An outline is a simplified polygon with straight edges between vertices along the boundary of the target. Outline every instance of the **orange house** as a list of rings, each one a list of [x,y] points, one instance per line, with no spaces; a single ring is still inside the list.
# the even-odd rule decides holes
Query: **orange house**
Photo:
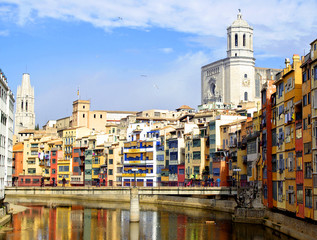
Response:
[[[23,144],[21,141],[13,146],[13,152],[12,171],[12,182],[13,186],[17,185],[19,176],[21,174],[23,174]]]

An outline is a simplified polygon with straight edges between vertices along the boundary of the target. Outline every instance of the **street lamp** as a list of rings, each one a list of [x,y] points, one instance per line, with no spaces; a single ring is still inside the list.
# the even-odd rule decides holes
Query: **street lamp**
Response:
[[[136,168],[132,168],[131,170],[133,171],[134,175],[134,187],[136,187],[136,172],[139,170]]]

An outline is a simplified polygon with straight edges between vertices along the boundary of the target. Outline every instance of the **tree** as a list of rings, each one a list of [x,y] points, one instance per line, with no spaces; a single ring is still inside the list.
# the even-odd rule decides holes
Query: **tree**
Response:
[[[35,130],[39,130],[39,124],[36,124],[35,126]]]

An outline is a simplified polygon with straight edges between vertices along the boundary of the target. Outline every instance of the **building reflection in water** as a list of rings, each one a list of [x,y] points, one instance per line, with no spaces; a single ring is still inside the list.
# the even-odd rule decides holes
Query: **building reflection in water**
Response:
[[[234,239],[288,239],[287,237],[277,234],[266,228],[259,226],[240,224],[233,224],[229,215],[222,213],[216,213],[204,212],[197,210],[190,210],[183,212],[178,209],[168,210],[168,208],[157,210],[145,210],[140,212],[140,223],[129,223],[129,211],[117,208],[109,209],[95,209],[76,205],[69,207],[60,207],[52,208],[41,206],[30,206],[29,209],[13,216],[13,220],[10,227],[14,229],[8,232],[0,233],[0,239],[24,240],[43,239],[107,239],[111,240],[122,239],[186,239],[190,240],[201,239],[217,239],[221,240]],[[205,224],[209,220],[215,220],[217,224]]]

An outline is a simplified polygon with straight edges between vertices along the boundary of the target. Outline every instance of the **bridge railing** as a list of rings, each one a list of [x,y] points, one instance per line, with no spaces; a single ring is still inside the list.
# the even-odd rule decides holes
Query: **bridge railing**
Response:
[[[85,181],[77,182],[73,186],[70,181],[65,183],[64,187],[89,187],[89,186],[94,187],[131,187],[136,185],[138,187],[177,187],[187,187],[204,188],[209,187],[207,188],[218,187],[234,187],[229,184],[223,183],[217,184],[219,183],[214,183],[207,181],[208,182],[197,180],[185,180],[184,182],[170,181],[136,181],[136,183],[133,181],[104,181],[106,182],[100,181],[101,182],[95,181]],[[44,187],[63,187],[61,180],[54,186],[50,183],[45,183]],[[31,183],[27,185],[19,186],[18,184],[14,184],[13,187],[38,187],[40,184],[32,185],[32,181]]]

